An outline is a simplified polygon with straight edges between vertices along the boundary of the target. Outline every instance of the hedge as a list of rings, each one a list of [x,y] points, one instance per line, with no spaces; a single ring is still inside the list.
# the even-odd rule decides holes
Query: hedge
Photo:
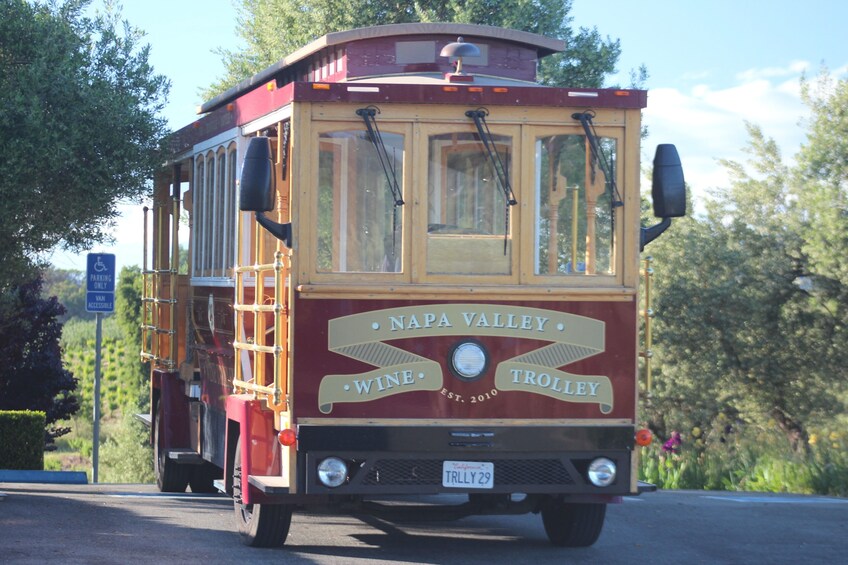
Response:
[[[43,411],[0,411],[0,469],[23,470],[43,470],[44,464],[44,452],[46,416]]]

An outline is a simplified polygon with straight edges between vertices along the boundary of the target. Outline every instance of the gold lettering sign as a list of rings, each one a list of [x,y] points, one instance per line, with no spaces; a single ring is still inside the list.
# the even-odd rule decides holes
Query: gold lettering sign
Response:
[[[319,388],[319,408],[324,413],[330,413],[334,403],[370,401],[405,392],[439,390],[444,382],[440,363],[384,343],[389,340],[436,336],[490,336],[544,340],[551,344],[503,362],[496,369],[495,386],[501,390],[537,393],[562,401],[597,403],[604,414],[612,411],[613,399],[611,381],[605,376],[575,375],[556,369],[604,351],[604,323],[598,320],[577,315],[541,309],[502,305],[458,304],[443,304],[372,311],[330,320],[328,330],[329,350],[379,368],[362,374],[324,376]]]

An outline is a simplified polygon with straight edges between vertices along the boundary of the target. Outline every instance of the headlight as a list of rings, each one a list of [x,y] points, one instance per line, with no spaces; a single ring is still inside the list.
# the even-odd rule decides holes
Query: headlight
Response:
[[[321,483],[326,486],[332,488],[338,487],[346,481],[348,472],[347,466],[345,462],[337,457],[328,457],[320,462],[317,468],[318,476]]]
[[[588,470],[588,477],[592,484],[599,487],[604,487],[608,486],[614,482],[616,475],[616,466],[614,462],[607,458],[602,458],[594,459],[590,464]]]
[[[481,345],[475,342],[469,341],[461,343],[454,348],[451,354],[451,367],[455,375],[462,379],[468,380],[472,380],[478,377],[485,371],[488,361],[486,353]]]

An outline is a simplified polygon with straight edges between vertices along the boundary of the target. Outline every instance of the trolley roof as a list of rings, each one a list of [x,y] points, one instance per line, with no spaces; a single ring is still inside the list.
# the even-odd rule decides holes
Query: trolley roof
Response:
[[[343,82],[361,80],[376,76],[391,76],[396,80],[404,75],[443,74],[452,71],[451,61],[438,55],[444,46],[460,37],[483,48],[482,57],[466,58],[466,68],[472,73],[516,81],[534,82],[538,58],[565,50],[565,41],[517,30],[488,26],[452,23],[409,23],[376,26],[330,33],[314,41],[200,106],[197,113],[208,113],[273,80],[280,86],[296,81]]]

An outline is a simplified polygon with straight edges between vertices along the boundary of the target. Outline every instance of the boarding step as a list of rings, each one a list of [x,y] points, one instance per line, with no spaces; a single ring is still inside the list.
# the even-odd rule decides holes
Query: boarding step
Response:
[[[273,495],[280,494],[289,494],[289,482],[281,476],[266,476],[250,475],[248,478],[249,484],[255,487],[265,494]]]
[[[639,494],[647,492],[655,492],[658,490],[656,485],[642,481],[638,481],[638,490]]]
[[[148,428],[152,427],[152,419],[150,415],[151,414],[144,414],[140,413],[134,415],[135,418],[143,423]]]
[[[197,465],[203,464],[204,461],[198,453],[190,449],[170,449],[166,451],[168,459],[176,461],[178,464]]]

